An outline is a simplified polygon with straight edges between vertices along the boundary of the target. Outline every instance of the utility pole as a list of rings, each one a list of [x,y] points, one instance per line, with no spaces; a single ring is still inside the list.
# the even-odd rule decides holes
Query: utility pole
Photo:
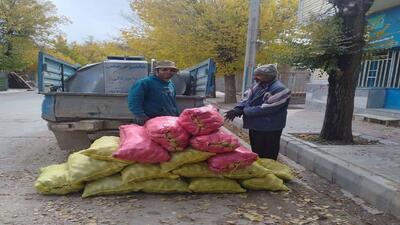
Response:
[[[248,27],[247,36],[246,51],[244,68],[242,88],[242,98],[245,91],[252,86],[253,80],[253,76],[255,65],[256,51],[257,39],[259,19],[260,9],[260,0],[249,0],[249,12]]]

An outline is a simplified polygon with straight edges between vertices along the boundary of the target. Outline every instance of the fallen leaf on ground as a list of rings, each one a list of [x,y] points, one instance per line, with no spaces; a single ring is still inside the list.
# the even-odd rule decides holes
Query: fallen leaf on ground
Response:
[[[249,211],[251,212],[246,213],[243,213],[243,216],[253,222],[259,222],[263,221],[264,216],[259,214],[255,212]]]

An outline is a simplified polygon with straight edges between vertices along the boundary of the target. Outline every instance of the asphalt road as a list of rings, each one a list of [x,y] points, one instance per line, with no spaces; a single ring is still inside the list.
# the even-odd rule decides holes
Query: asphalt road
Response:
[[[144,224],[283,224],[350,224],[354,225],[373,224],[379,225],[386,224],[399,224],[399,221],[390,216],[380,214],[373,210],[366,210],[368,206],[356,204],[352,199],[345,197],[337,186],[332,185],[300,167],[292,164],[297,174],[297,179],[289,183],[290,192],[250,192],[238,195],[230,194],[192,194],[178,195],[174,194],[164,195],[136,193],[130,195],[97,197],[86,199],[82,199],[79,194],[64,196],[46,196],[36,193],[33,184],[39,173],[39,168],[52,164],[65,162],[70,152],[63,151],[59,149],[52,133],[47,130],[46,123],[40,117],[40,107],[43,97],[35,92],[23,92],[0,93],[0,224],[14,224],[18,225],[45,224]]]

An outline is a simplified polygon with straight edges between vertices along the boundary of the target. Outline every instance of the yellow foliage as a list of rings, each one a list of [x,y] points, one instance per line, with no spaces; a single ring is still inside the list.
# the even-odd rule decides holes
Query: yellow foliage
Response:
[[[234,73],[243,66],[245,38],[247,26],[247,2],[243,1],[229,0],[203,1],[195,1],[177,0],[173,1],[151,0],[133,0],[130,5],[144,23],[143,27],[139,32],[134,28],[130,31],[123,33],[123,37],[127,42],[129,47],[135,50],[149,58],[166,59],[175,60],[180,68],[191,66],[207,58],[214,58],[217,63],[218,73],[224,75]]]
[[[261,2],[259,30],[260,30],[259,39],[266,43],[258,49],[257,56],[257,62],[262,63],[260,64],[287,62],[286,58],[291,56],[294,49],[290,47],[287,41],[297,27],[297,12],[298,0],[266,0]]]

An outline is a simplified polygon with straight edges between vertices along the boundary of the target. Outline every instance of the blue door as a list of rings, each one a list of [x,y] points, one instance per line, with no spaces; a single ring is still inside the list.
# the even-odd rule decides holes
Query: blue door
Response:
[[[46,93],[51,91],[55,92],[60,91],[64,91],[64,82],[70,77],[75,74],[76,71],[79,67],[79,65],[73,65],[42,52],[39,52],[38,59],[38,89],[39,93]]]

